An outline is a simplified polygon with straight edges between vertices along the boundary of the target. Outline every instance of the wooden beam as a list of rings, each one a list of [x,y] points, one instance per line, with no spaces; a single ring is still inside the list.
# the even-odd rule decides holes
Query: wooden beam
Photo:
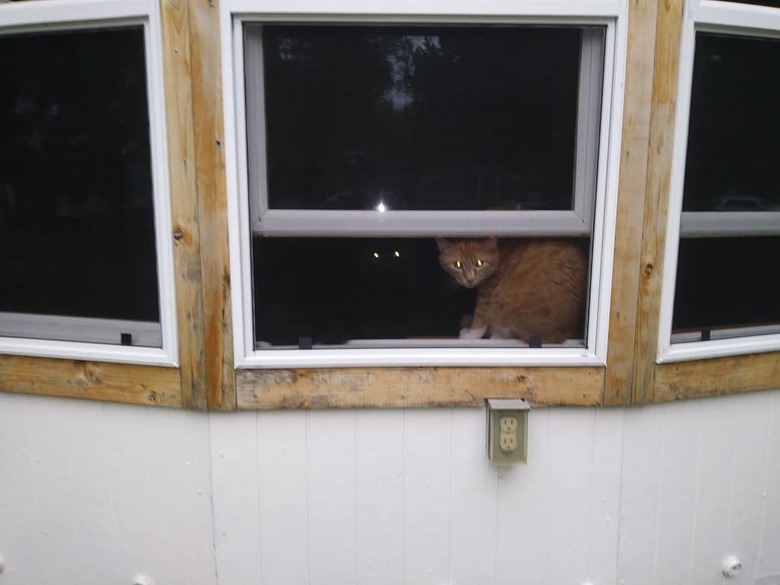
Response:
[[[758,390],[780,388],[780,352],[757,354],[659,365],[656,374],[656,383],[654,395],[654,401],[659,402],[713,396]]]
[[[607,366],[604,391],[604,403],[608,405],[625,405],[630,403],[632,390],[635,350],[634,346],[637,319],[644,203],[647,173],[656,32],[657,1],[631,0],[628,9],[628,40],[619,184],[608,346]]]
[[[595,406],[601,403],[603,383],[603,367],[580,367],[487,368],[388,368],[356,369],[238,370],[237,376],[238,409],[309,409],[332,408],[377,407],[479,406],[486,398],[525,398],[533,403],[543,405],[562,405]]]
[[[189,14],[191,42],[193,103],[195,128],[194,137],[200,228],[200,255],[202,270],[206,396],[209,410],[236,410],[235,376],[232,341],[230,271],[228,239],[226,181],[223,143],[224,139],[220,58],[219,11],[217,0],[191,0]]]
[[[5,392],[80,398],[153,406],[181,406],[181,386],[178,369],[171,368],[19,356],[0,355],[0,391]]]
[[[199,213],[197,190],[191,67],[191,56],[188,0],[161,0],[165,84],[172,214],[173,218],[172,235],[175,244],[174,251],[180,369],[183,407],[204,410],[207,405],[205,387],[202,280],[200,250]]]
[[[683,0],[659,0],[656,32],[651,119],[643,220],[641,262],[632,398],[632,402],[637,404],[652,402],[655,386],[656,358],[659,332],[660,302],[669,196],[674,143],[677,86],[683,14]]]

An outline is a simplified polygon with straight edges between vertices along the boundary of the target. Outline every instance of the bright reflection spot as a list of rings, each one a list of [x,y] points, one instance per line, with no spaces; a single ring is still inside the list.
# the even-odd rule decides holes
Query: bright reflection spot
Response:
[[[385,205],[381,200],[377,206],[376,205],[376,210],[380,212],[384,212],[386,211],[386,207]]]
[[[378,252],[374,252],[373,255],[374,258],[379,259],[380,256]]]
[[[394,255],[396,258],[400,258],[400,252],[397,250],[394,251]]]

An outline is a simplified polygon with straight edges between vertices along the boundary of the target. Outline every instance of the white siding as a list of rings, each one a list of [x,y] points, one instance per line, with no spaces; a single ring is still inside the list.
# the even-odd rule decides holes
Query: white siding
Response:
[[[692,584],[721,583],[720,563],[727,554],[737,554],[745,564],[741,574],[727,583],[780,585],[780,391],[628,409],[541,408],[530,413],[528,465],[501,469],[490,466],[484,452],[484,412],[480,409],[437,409],[207,414],[59,399],[0,394],[0,554],[7,564],[0,585],[129,584],[136,573],[148,573],[158,585],[391,584]]]

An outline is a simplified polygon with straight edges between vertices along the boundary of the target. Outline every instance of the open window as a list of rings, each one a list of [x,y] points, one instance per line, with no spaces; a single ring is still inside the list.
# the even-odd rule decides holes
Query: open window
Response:
[[[4,134],[0,149],[0,272],[4,283],[0,289],[0,350],[4,353],[153,364],[176,364],[177,358],[169,200],[163,105],[159,18],[152,4],[145,2],[66,3],[30,2],[4,7],[0,35],[0,116]]]
[[[226,52],[232,60],[225,76],[227,120],[236,119],[236,135],[227,141],[231,213],[231,249],[234,268],[234,336],[239,367],[444,366],[604,364],[609,283],[612,204],[607,195],[616,178],[615,104],[612,96],[617,7],[598,2],[575,15],[560,3],[550,3],[550,14],[524,14],[522,1],[513,14],[491,5],[480,6],[480,15],[453,13],[431,1],[395,17],[369,3],[362,14],[345,16],[336,3],[325,13],[299,1],[281,13],[254,4],[225,2],[223,24]],[[440,250],[455,244],[495,244],[506,254],[530,243],[573,250],[583,268],[581,304],[575,325],[562,335],[488,331],[473,335],[478,289],[459,286],[440,264]],[[527,280],[547,271],[542,255],[535,268],[528,267]],[[478,268],[488,262],[478,254],[469,260]]]
[[[776,260],[780,251],[780,184],[777,173],[777,162],[780,158],[780,76],[780,8],[715,2],[704,2],[689,7],[682,48],[680,98],[671,196],[660,341],[660,361],[674,361],[780,350],[780,264]]]

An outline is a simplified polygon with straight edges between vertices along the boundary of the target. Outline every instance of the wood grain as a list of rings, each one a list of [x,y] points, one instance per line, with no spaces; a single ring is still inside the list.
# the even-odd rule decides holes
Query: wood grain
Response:
[[[35,357],[0,355],[0,392],[59,396],[155,406],[182,406],[181,386],[178,369],[172,368],[43,358]]]
[[[354,369],[238,370],[237,375],[238,409],[269,409],[383,407],[470,406],[480,405],[485,398],[525,398],[535,404],[593,406],[601,403],[603,380],[603,367],[528,367],[524,368],[396,368]]]
[[[640,278],[632,396],[632,403],[640,404],[652,401],[655,384],[656,358],[658,344],[661,288],[664,265],[663,259],[674,144],[676,101],[683,13],[683,0],[664,0],[659,2],[656,34],[651,119],[645,195]]]
[[[660,402],[721,395],[742,392],[780,388],[780,351],[771,353],[757,354],[659,365],[657,369],[654,401]]]
[[[228,242],[226,181],[223,142],[224,138],[220,60],[219,12],[217,0],[191,0],[189,14],[191,42],[192,80],[195,131],[194,136],[197,186],[199,208],[200,254],[202,273],[205,363],[205,379],[208,408],[218,410],[236,410],[235,376],[232,345],[230,272]]]
[[[205,388],[206,372],[204,357],[202,274],[201,269],[199,211],[197,189],[191,67],[191,56],[188,0],[162,0],[161,4],[169,159],[174,247],[174,257],[181,383],[184,408],[205,409],[207,405]]]
[[[656,30],[657,1],[633,0],[629,3],[628,18],[628,40],[619,184],[609,331],[607,364],[604,392],[604,403],[610,405],[625,405],[630,403],[632,389],[635,352],[634,347],[638,306],[644,202],[647,174]]]

